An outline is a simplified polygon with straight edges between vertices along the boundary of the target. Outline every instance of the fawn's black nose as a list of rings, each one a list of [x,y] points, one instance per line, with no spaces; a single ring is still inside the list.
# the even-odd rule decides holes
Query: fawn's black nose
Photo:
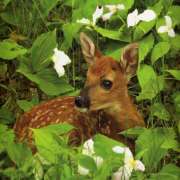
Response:
[[[89,108],[90,105],[90,101],[88,96],[83,97],[85,96],[77,96],[75,99],[75,105],[79,108]]]

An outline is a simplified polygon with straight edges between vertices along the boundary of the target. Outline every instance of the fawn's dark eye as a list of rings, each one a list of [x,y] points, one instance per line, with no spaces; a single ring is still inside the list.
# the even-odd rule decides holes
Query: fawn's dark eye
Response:
[[[107,90],[110,90],[113,84],[112,81],[108,80],[102,80],[101,83],[101,87],[102,87]]]

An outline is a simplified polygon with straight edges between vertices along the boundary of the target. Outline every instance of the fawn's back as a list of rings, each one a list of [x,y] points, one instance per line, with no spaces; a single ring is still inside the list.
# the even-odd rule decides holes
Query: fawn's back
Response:
[[[30,147],[32,143],[32,132],[30,128],[38,128],[52,124],[56,124],[64,122],[70,123],[76,127],[76,129],[70,133],[70,142],[75,143],[79,143],[99,132],[113,138],[122,140],[122,137],[118,135],[119,132],[128,128],[139,126],[144,126],[144,123],[143,119],[132,102],[128,94],[128,90],[127,85],[129,80],[136,72],[138,58],[138,45],[135,43],[125,47],[120,60],[122,61],[118,62],[109,57],[103,56],[93,43],[90,38],[83,33],[80,33],[80,40],[83,54],[86,61],[89,65],[85,86],[78,97],[60,97],[46,102],[32,108],[32,110],[24,114],[16,123],[14,127],[16,133],[19,140],[23,141],[23,140],[27,139]]]

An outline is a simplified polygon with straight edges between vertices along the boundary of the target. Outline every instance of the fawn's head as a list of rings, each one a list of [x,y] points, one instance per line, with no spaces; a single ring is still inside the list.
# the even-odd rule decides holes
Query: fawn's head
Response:
[[[91,39],[82,32],[80,35],[80,40],[83,54],[86,61],[89,65],[88,71],[87,73],[87,77],[84,89],[81,91],[80,96],[76,97],[75,102],[76,106],[80,108],[85,108],[91,111],[98,110],[106,109],[116,107],[119,102],[123,99],[127,98],[128,94],[127,87],[128,81],[135,73],[137,68],[138,58],[138,44],[136,43],[131,44],[124,48],[122,53],[120,62],[116,61],[112,57],[103,56],[99,50],[95,46]]]

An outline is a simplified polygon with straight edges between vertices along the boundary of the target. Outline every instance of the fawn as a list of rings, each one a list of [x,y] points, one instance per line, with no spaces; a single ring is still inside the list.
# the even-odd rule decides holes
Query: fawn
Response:
[[[95,46],[90,38],[86,34],[82,33],[80,35],[80,43],[82,48],[82,52],[86,61],[89,65],[85,86],[78,97],[59,97],[36,106],[32,108],[31,112],[27,112],[15,123],[14,129],[18,139],[21,141],[27,139],[29,146],[33,148],[32,133],[31,128],[38,128],[53,124],[65,122],[72,124],[77,128],[70,133],[70,142],[72,143],[78,144],[87,139],[92,137],[95,133],[101,133],[117,140],[124,141],[123,137],[118,134],[120,131],[137,126],[144,126],[144,122],[143,119],[132,102],[128,93],[127,85],[130,78],[135,74],[138,62],[138,44],[136,43],[131,44],[124,48],[120,62],[115,61],[110,57],[103,56],[99,50]]]

